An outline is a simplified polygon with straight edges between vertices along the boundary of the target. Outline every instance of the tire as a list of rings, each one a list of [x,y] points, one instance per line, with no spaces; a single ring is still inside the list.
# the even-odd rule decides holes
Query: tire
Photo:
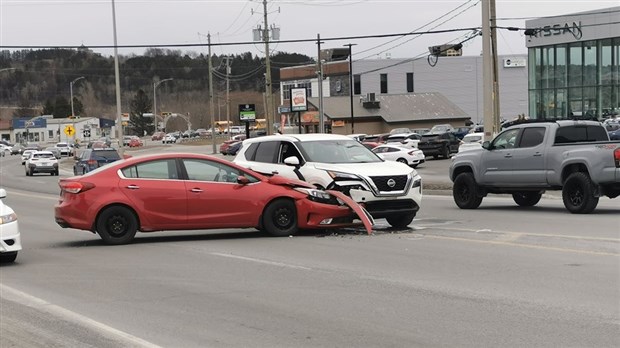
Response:
[[[403,228],[408,227],[408,225],[412,222],[415,217],[416,213],[412,213],[410,214],[406,214],[395,216],[391,216],[386,218],[387,221],[392,227],[397,228]]]
[[[128,244],[133,240],[138,228],[138,223],[135,214],[128,208],[121,206],[113,206],[107,208],[100,213],[96,223],[97,231],[103,241],[107,244],[113,245]]]
[[[450,152],[449,147],[448,145],[444,145],[442,149],[442,157],[445,157],[443,158],[448,159],[450,156]]]
[[[30,174],[29,170],[25,170],[25,174],[26,176],[30,176]]]
[[[32,176],[33,176],[34,172],[34,171],[31,167],[29,170],[29,175]]]
[[[408,165],[408,161],[407,160],[403,158],[400,158],[395,161]]]
[[[18,253],[19,252],[12,252],[10,253],[6,253],[0,254],[0,262],[3,263],[12,263],[16,260]]]
[[[574,214],[587,214],[592,212],[598,204],[599,198],[594,196],[594,186],[588,174],[583,172],[576,172],[571,174],[570,174],[564,183],[562,190],[562,197],[565,208]]]
[[[535,206],[540,200],[542,196],[542,194],[538,192],[530,192],[524,191],[526,192],[517,192],[512,194],[513,199],[519,206],[528,207]]]
[[[483,198],[479,194],[478,186],[472,173],[461,173],[456,178],[453,185],[453,198],[457,206],[462,209],[475,209],[479,207]]]
[[[269,204],[265,209],[263,215],[263,222],[264,230],[271,235],[280,237],[283,236],[295,235],[299,230],[297,222],[297,213],[295,205],[293,201],[288,199],[278,199]]]
[[[53,174],[53,175],[58,176],[59,176],[59,170],[58,169],[54,171]]]

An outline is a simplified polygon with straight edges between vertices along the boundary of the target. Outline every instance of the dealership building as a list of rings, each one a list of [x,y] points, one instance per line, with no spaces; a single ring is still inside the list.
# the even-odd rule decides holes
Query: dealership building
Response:
[[[528,49],[528,97],[529,117],[539,119],[563,119],[575,117],[592,117],[603,119],[620,114],[620,7],[609,8],[566,15],[541,18],[526,21],[526,45]]]

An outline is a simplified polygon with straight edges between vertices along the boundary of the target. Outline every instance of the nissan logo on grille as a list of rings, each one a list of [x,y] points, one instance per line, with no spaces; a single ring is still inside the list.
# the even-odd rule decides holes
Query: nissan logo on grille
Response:
[[[391,188],[393,188],[396,184],[396,183],[394,179],[390,179],[387,181],[387,185]]]

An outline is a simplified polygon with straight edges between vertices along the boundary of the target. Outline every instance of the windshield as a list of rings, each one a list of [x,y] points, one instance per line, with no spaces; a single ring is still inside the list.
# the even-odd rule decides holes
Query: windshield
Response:
[[[435,125],[437,126],[433,126],[428,134],[441,134],[447,132],[451,130],[451,127],[447,125]]]
[[[463,138],[463,142],[478,142],[482,140],[482,136],[466,136]]]
[[[357,163],[382,162],[382,160],[360,143],[352,139],[350,140],[327,140],[315,141],[299,142],[298,145],[304,156],[310,162],[333,163]]]

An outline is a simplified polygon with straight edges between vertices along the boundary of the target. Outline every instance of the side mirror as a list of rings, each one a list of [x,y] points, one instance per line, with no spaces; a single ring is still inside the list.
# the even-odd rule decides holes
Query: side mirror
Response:
[[[285,164],[291,166],[298,167],[300,166],[300,162],[298,158],[294,156],[292,156],[285,158],[284,161]]]
[[[489,141],[484,141],[482,144],[482,148],[489,150],[491,149],[491,146]]]
[[[241,175],[237,177],[237,183],[243,185],[245,185],[249,183],[251,181],[246,177]]]

